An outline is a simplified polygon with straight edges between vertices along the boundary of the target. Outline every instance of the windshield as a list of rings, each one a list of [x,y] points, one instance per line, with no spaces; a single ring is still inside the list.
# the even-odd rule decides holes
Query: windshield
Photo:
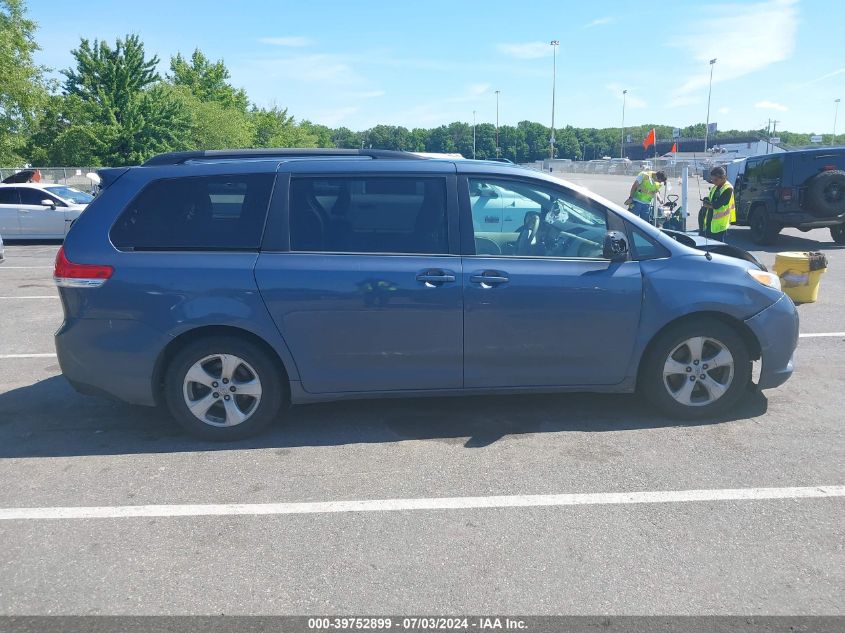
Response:
[[[63,186],[51,186],[44,188],[49,192],[65,200],[71,201],[76,204],[88,204],[93,200],[93,196],[89,194],[71,187]]]

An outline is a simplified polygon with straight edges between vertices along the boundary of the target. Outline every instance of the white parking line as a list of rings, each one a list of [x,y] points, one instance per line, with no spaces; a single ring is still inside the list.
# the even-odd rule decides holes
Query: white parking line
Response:
[[[829,337],[845,337],[845,332],[834,332],[830,333],[811,333],[799,334],[799,338],[806,338]]]
[[[28,354],[0,354],[0,359],[10,359],[33,358],[49,358],[56,357],[56,353],[32,353]]]
[[[0,296],[0,300],[19,299],[58,299],[59,295],[51,295],[29,296]]]
[[[54,266],[12,266],[0,265],[0,271],[5,270],[19,270],[40,269],[54,269]]]
[[[288,503],[239,504],[202,504],[78,507],[45,507],[0,509],[0,520],[88,519],[111,518],[259,515],[323,514],[361,512],[388,512],[426,510],[451,510],[594,505],[614,505],[727,501],[750,501],[782,499],[832,498],[845,496],[845,486],[813,486],[809,487],[763,488],[607,493],[428,498]]]

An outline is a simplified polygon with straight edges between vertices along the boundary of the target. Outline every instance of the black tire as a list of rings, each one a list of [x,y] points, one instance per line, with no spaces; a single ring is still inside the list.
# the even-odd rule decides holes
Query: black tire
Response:
[[[178,424],[191,434],[203,439],[215,441],[231,441],[256,435],[269,426],[279,415],[286,393],[278,367],[263,349],[249,341],[233,336],[213,336],[203,338],[189,344],[175,355],[165,371],[164,394],[169,409]],[[204,421],[192,413],[186,400],[188,387],[185,382],[188,371],[202,360],[216,355],[227,355],[235,357],[244,362],[235,370],[248,379],[254,374],[260,383],[260,399],[235,393],[228,395],[232,404],[248,411],[247,419],[231,426],[219,426],[209,421]],[[205,396],[219,393],[215,403],[205,413],[209,419],[222,416],[228,419],[228,414],[220,398],[225,397],[224,389],[232,389],[223,385],[221,376],[219,382],[211,383],[219,386],[219,390],[208,387],[209,391],[196,394],[196,403]],[[207,366],[209,375],[216,375],[215,360],[211,360]],[[191,390],[204,388],[192,382]],[[234,376],[231,385],[239,384]]]
[[[831,227],[830,228],[831,237],[836,244],[845,245],[845,224]]]
[[[683,321],[669,328],[659,335],[643,359],[639,376],[638,387],[642,395],[668,417],[678,419],[695,419],[717,415],[734,405],[746,391],[751,378],[751,362],[748,350],[740,335],[730,326],[716,319],[704,316]],[[702,348],[704,352],[698,365],[693,365],[692,360],[680,360],[681,364],[687,362],[696,370],[687,374],[679,374],[664,378],[664,367],[673,351],[693,337],[704,337],[707,341]],[[720,346],[728,350],[733,358],[733,371],[729,378],[726,367],[714,367],[703,369],[710,356]],[[670,389],[674,387],[678,390],[684,386],[688,377],[696,378],[692,392],[697,399],[695,404],[684,405],[672,396]],[[711,395],[706,380],[716,380],[725,391],[719,397],[708,403],[700,394]],[[700,382],[693,374],[698,370],[708,377]],[[678,360],[677,355],[690,348],[682,348],[680,352],[676,352],[672,360]]]
[[[806,195],[806,208],[813,214],[824,216],[835,216],[845,212],[845,171],[835,170],[822,172],[813,177],[807,186]]]
[[[760,245],[768,245],[773,244],[782,228],[781,225],[771,220],[765,206],[757,206],[752,208],[749,217],[750,236],[753,243]]]

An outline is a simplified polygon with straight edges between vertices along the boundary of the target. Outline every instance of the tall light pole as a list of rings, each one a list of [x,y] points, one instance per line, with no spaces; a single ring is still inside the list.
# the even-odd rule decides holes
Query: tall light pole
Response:
[[[555,116],[556,75],[556,52],[560,42],[557,40],[552,40],[550,43],[553,49],[553,74],[552,97],[552,111],[551,122],[550,145],[549,149],[550,153],[550,162],[554,157],[555,133],[555,124],[554,120]]]
[[[707,114],[706,119],[704,150],[705,154],[707,150],[708,144],[709,120],[710,107],[712,87],[713,68],[717,60],[718,59],[714,58],[709,61],[710,67],[710,78],[708,92]]]
[[[473,159],[476,159],[476,112],[477,111],[473,110]]]
[[[626,88],[623,92],[622,120],[622,131],[620,147],[620,158],[624,158],[624,149],[625,127],[625,109],[627,89]]]
[[[500,90],[495,90],[496,100],[496,157],[499,158],[500,151],[499,142],[499,98]]]
[[[840,102],[840,98],[834,99],[835,107],[834,119],[833,128],[833,135],[831,145],[835,145],[836,133],[836,126],[838,111],[838,106]]]

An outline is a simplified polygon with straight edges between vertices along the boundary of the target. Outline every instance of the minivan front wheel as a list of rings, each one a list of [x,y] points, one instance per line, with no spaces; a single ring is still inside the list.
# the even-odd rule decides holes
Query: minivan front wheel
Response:
[[[751,362],[745,343],[735,330],[717,319],[701,317],[681,323],[660,334],[645,360],[640,379],[640,386],[645,396],[662,412],[673,418],[697,418],[710,416],[723,412],[737,401],[745,391],[751,376]]]
[[[204,337],[188,345],[177,353],[169,364],[165,376],[165,396],[169,409],[178,423],[189,432],[204,439],[224,441],[244,438],[258,433],[267,427],[280,413],[283,390],[278,370],[266,352],[251,342],[234,337]]]

